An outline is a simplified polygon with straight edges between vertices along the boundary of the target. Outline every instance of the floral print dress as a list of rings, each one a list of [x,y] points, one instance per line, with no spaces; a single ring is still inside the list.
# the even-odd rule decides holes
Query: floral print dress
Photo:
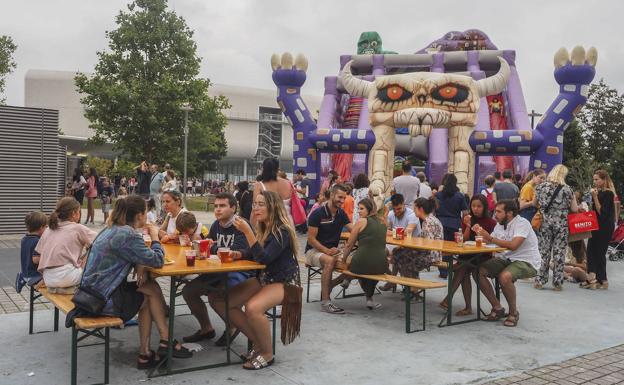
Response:
[[[414,278],[418,278],[420,270],[424,270],[433,264],[441,260],[441,253],[438,251],[425,251],[399,247],[395,249],[393,253],[395,263],[397,264],[401,276]],[[422,227],[421,237],[429,239],[439,240],[443,240],[443,227],[441,222],[433,215],[429,215],[422,223]]]

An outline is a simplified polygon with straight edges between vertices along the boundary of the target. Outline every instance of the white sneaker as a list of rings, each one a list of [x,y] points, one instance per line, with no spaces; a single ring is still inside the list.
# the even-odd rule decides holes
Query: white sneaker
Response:
[[[332,314],[343,314],[345,313],[344,309],[340,308],[336,306],[331,302],[326,303],[328,304],[321,304],[321,311],[324,312]]]

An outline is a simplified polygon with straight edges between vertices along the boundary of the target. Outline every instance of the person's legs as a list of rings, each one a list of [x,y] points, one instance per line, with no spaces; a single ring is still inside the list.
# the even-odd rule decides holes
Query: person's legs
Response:
[[[200,333],[203,334],[214,332],[214,328],[211,324],[207,308],[201,298],[202,295],[209,295],[210,292],[207,286],[209,283],[203,280],[201,276],[186,284],[182,291],[183,297],[191,312],[197,320],[200,326]]]
[[[553,253],[552,257],[553,265],[553,286],[559,290],[563,284],[564,280],[564,276],[565,256],[567,252],[568,237],[567,234],[567,228],[560,228],[561,231],[558,237],[553,237]]]
[[[321,298],[322,302],[326,303],[330,300],[330,296],[332,280],[333,272],[335,265],[336,258],[325,254],[322,254],[319,259],[320,263],[322,267],[321,286]]]
[[[168,329],[165,313],[165,308],[163,305],[162,292],[159,285],[155,281],[151,281],[144,284],[138,288],[138,291],[145,295],[145,302],[149,310],[151,318],[155,323],[161,340],[166,340],[169,338]]]
[[[496,297],[494,290],[487,276],[496,276],[507,266],[507,262],[499,258],[494,258],[484,263],[479,269],[478,276],[480,289],[486,298],[490,303],[494,311],[502,310],[502,305]]]
[[[507,301],[509,308],[509,314],[514,315],[517,313],[516,300],[516,292],[514,283],[512,275],[508,270],[503,270],[498,276],[498,280],[502,291]]]
[[[150,351],[150,339],[151,333],[152,319],[147,296],[145,296],[144,301],[139,311],[138,316],[138,323],[140,344],[139,349],[140,349],[139,354],[144,355],[148,355]]]
[[[467,267],[463,266],[455,270],[454,273],[451,290],[451,295],[454,295],[461,282],[462,285],[462,289],[464,289],[464,282],[467,278],[470,285],[470,276],[467,272]],[[444,298],[444,300],[439,305],[443,307],[447,307],[448,302],[448,298]],[[467,302],[466,307],[469,307]],[[465,297],[465,291],[464,293],[464,299]],[[471,292],[471,287],[470,290]]]
[[[553,249],[553,228],[545,223],[541,227],[538,236],[538,246],[542,260],[539,272],[535,279],[535,287],[539,288],[548,282],[551,256]]]
[[[253,329],[249,325],[246,315],[242,312],[241,307],[262,288],[259,282],[256,278],[251,278],[229,290],[229,318],[231,323],[233,324],[247,336],[250,340],[255,341],[256,339]],[[225,314],[225,305],[224,298],[220,297],[215,297],[212,306],[218,314]]]
[[[265,312],[273,307],[282,303],[284,295],[283,283],[274,283],[263,287],[246,302],[245,307],[245,313],[249,326],[253,330],[254,338],[252,341],[260,354],[264,357],[266,361],[270,361],[273,357],[270,326],[269,321],[265,315]]]

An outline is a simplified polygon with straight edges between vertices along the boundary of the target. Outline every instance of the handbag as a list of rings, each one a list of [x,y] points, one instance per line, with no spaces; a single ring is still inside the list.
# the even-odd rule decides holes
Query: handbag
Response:
[[[297,267],[297,271],[295,284],[288,283],[284,282],[284,297],[282,302],[281,325],[280,323],[281,333],[280,337],[283,345],[287,345],[294,341],[298,337],[300,333],[302,309],[302,299],[303,289],[301,284],[299,268],[297,261],[293,254],[293,259],[295,260]]]
[[[305,210],[297,193],[292,184],[291,185],[291,212],[293,219],[294,225],[297,226],[306,223],[306,215]]]
[[[575,234],[599,230],[599,225],[596,211],[592,211],[577,213],[572,213],[568,215],[569,234]]]
[[[552,197],[543,211],[539,208],[531,221],[531,224],[534,230],[539,230],[541,227],[543,220],[543,213],[547,213],[552,205],[559,192],[563,187],[565,185],[559,185],[555,190]]]

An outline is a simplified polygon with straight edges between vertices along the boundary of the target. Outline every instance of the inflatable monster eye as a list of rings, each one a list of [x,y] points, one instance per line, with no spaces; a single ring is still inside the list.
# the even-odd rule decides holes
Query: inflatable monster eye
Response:
[[[463,86],[449,83],[439,87],[433,90],[432,95],[433,98],[439,101],[444,102],[460,103],[466,100],[469,93],[467,88]]]
[[[412,95],[412,93],[408,91],[399,85],[395,84],[391,84],[379,90],[377,97],[384,102],[396,102],[403,101],[409,99]]]
[[[377,42],[375,41],[373,41],[369,44],[373,47],[376,47],[377,46]]]

